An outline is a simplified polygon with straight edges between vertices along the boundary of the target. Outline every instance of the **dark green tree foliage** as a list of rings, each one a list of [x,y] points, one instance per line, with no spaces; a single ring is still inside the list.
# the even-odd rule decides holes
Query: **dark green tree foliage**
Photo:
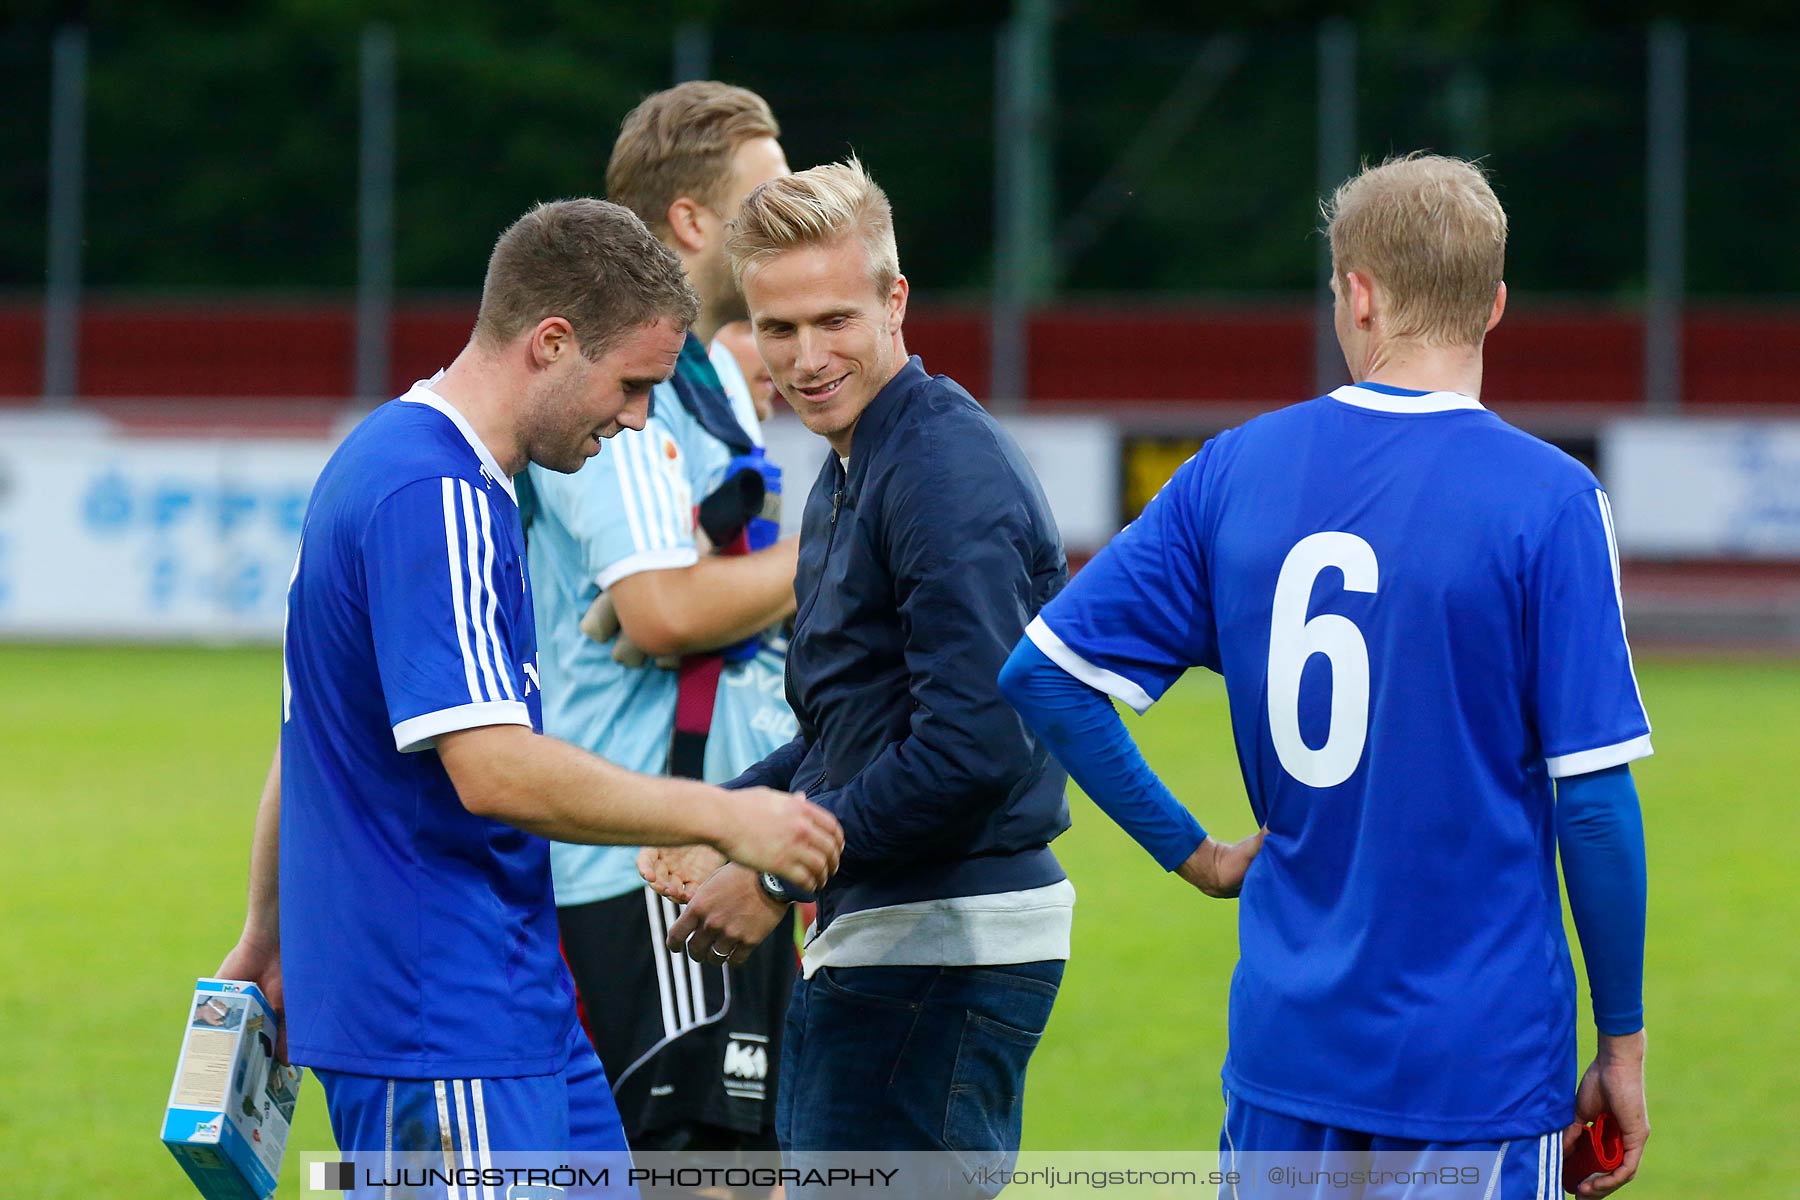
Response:
[[[1708,36],[1694,56],[1690,93],[1697,99],[1689,114],[1689,159],[1688,284],[1696,292],[1718,295],[1774,291],[1800,297],[1800,153],[1796,153],[1796,132],[1800,127],[1800,49],[1792,42],[1771,42],[1736,34]]]
[[[404,289],[478,289],[487,252],[498,232],[533,202],[603,192],[605,167],[620,119],[640,97],[668,82],[668,39],[636,35],[611,37],[603,49],[587,39],[554,39],[538,44],[497,44],[478,35],[449,33],[404,35],[398,50],[397,284]]]
[[[354,43],[341,36],[256,31],[113,34],[96,31],[90,47],[85,274],[99,288],[342,287],[355,278],[357,83]]]
[[[397,282],[404,290],[470,292],[495,232],[534,200],[598,192],[619,119],[640,96],[670,82],[675,27],[696,20],[712,30],[712,74],[758,89],[773,102],[796,168],[858,152],[894,197],[905,268],[928,297],[982,293],[992,272],[995,35],[1011,4],[917,0],[776,9],[743,0],[544,1],[527,9],[479,0],[276,0],[230,5],[164,0],[56,4],[15,0],[0,46],[0,288],[35,290],[43,274],[50,35],[72,18],[90,28],[86,276],[94,286],[124,289],[345,289],[355,283],[359,36],[369,20],[389,24],[397,40]],[[1134,293],[1289,294],[1311,290],[1317,274],[1317,30],[1320,19],[1353,10],[1358,43],[1357,154],[1369,160],[1420,147],[1485,158],[1514,221],[1509,277],[1526,291],[1631,299],[1643,272],[1645,21],[1656,14],[1705,21],[1691,37],[1689,282],[1699,294],[1800,294],[1800,256],[1776,252],[1800,232],[1800,160],[1786,151],[1800,98],[1800,8],[1766,2],[1554,5],[1390,0],[1355,7],[1273,0],[1218,6],[1076,0],[1059,6],[1053,54],[1052,171],[1056,277],[1064,296]],[[1145,133],[1172,110],[1160,140]]]
[[[27,289],[41,286],[45,270],[50,64],[47,37],[33,31],[14,31],[0,36],[0,103],[7,116],[0,124],[0,288]]]

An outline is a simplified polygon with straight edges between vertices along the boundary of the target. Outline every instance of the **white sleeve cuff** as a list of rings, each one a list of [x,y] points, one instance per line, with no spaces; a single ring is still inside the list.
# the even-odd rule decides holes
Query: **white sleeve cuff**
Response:
[[[1649,733],[1639,737],[1612,745],[1546,758],[1546,764],[1550,777],[1556,779],[1598,771],[1650,756],[1653,752]]]
[[[1075,678],[1104,693],[1125,702],[1141,716],[1152,706],[1153,700],[1142,686],[1119,674],[1093,665],[1067,646],[1040,616],[1034,618],[1025,631],[1028,638],[1051,660]]]
[[[658,570],[685,568],[697,564],[699,556],[696,548],[691,545],[637,552],[610,564],[596,576],[596,583],[603,591],[621,579],[640,573]]]
[[[505,700],[473,703],[436,711],[402,721],[392,729],[397,750],[402,753],[413,753],[432,748],[436,737],[446,733],[492,725],[519,725],[531,728],[529,709],[523,701]]]

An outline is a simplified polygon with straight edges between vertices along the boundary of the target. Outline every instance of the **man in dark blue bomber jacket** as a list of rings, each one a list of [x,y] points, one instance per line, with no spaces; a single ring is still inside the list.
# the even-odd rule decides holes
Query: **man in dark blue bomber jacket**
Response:
[[[833,448],[805,507],[786,684],[800,735],[728,786],[764,785],[800,791],[838,816],[846,833],[841,869],[820,893],[783,1044],[776,1131],[789,1152],[948,1150],[989,1165],[1011,1165],[1019,1144],[1025,1066],[1046,1025],[1068,955],[1074,890],[1047,844],[1069,826],[1064,774],[1000,696],[996,676],[1029,621],[1067,580],[1065,552],[1041,488],[1014,441],[961,387],[906,356],[901,336],[906,300],[886,197],[854,159],[770,181],[748,197],[728,243],[763,357],[786,400]],[[709,876],[672,932],[669,945],[705,962],[744,957],[801,894],[782,881],[731,864]]]

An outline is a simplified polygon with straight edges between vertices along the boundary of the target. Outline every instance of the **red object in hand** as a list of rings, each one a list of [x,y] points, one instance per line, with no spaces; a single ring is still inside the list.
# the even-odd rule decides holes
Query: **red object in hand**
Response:
[[[1563,1188],[1568,1193],[1574,1194],[1578,1184],[1592,1175],[1608,1173],[1618,1168],[1624,1160],[1624,1149],[1622,1137],[1616,1128],[1615,1118],[1609,1112],[1601,1112],[1585,1129],[1583,1134],[1572,1150],[1564,1157]]]

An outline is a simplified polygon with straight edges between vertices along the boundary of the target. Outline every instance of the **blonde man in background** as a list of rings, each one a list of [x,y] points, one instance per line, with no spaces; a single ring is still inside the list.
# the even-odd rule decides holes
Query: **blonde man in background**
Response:
[[[725,255],[725,228],[752,187],[787,172],[775,117],[760,95],[725,83],[697,80],[648,96],[624,119],[607,168],[607,191],[637,214],[679,262],[701,305],[668,381],[657,386],[643,428],[622,432],[612,453],[570,477],[533,468],[530,568],[538,605],[546,729],[641,772],[726,780],[793,736],[795,724],[781,691],[787,618],[792,614],[796,540],[778,540],[780,473],[764,456],[749,394],[728,395],[705,348],[721,325],[745,312]],[[693,964],[662,947],[680,906],[648,890],[638,872],[636,848],[556,844],[552,857],[561,934],[588,1031],[611,1080],[632,1146],[647,1150],[728,1150],[773,1146],[773,1105],[782,1020],[795,968],[793,949],[773,942],[751,961],[729,966],[724,955]],[[708,846],[655,859],[658,877],[696,883],[725,860]]]

